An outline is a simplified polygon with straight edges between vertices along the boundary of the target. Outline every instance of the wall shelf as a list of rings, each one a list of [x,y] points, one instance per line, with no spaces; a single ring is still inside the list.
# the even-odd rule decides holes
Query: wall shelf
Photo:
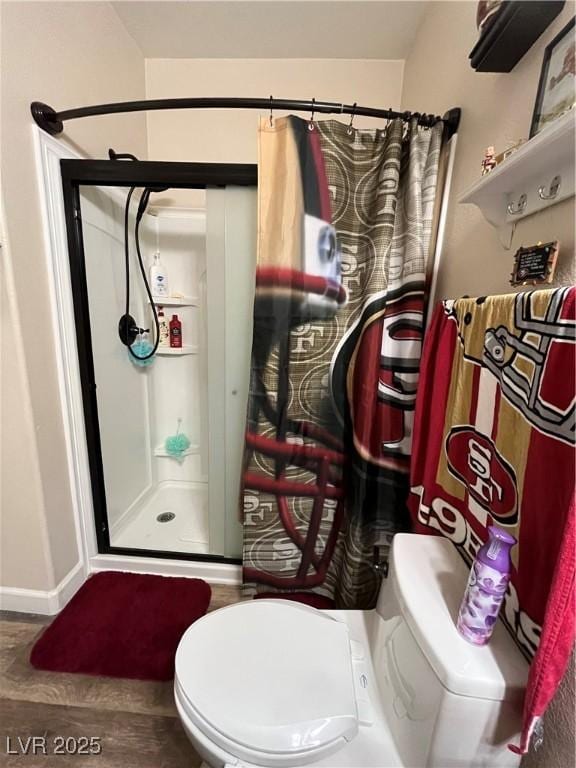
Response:
[[[473,69],[482,72],[510,72],[560,12],[566,3],[562,0],[509,0],[503,3],[493,20],[488,20],[484,30],[469,56]]]
[[[526,217],[551,206],[575,194],[575,144],[576,110],[571,111],[551,124],[520,148],[488,174],[482,177],[459,197],[459,203],[476,205],[482,212],[486,220],[497,228],[512,224]],[[556,175],[561,179],[556,195],[547,199],[540,196],[547,194]],[[523,195],[526,201],[517,214],[509,212],[516,209]]]
[[[162,356],[176,356],[193,355],[198,354],[198,347],[189,345],[185,345],[179,348],[165,347],[158,346],[156,354]]]
[[[153,297],[154,301],[153,303],[157,306],[169,307],[174,306],[174,307],[183,306],[183,307],[190,306],[195,307],[199,306],[199,298],[195,296],[185,296],[181,297],[169,297],[165,298],[161,297]]]
[[[161,444],[154,449],[153,453],[155,457],[168,458],[178,459],[179,457],[173,455],[168,453],[165,448],[163,444]],[[183,457],[193,455],[198,455],[200,452],[200,446],[195,444],[191,444],[189,448],[180,455]]]

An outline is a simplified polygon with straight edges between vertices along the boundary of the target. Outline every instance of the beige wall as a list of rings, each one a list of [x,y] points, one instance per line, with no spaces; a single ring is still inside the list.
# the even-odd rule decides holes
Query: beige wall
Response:
[[[33,418],[23,351],[24,352],[10,260],[5,257],[9,250],[4,236],[0,257],[0,369],[1,373],[0,408],[0,502],[3,514],[0,518],[0,560],[2,585],[33,588],[43,581],[50,584],[52,578],[52,564],[45,520],[41,514],[42,506],[41,482],[35,440]],[[22,467],[21,471],[15,471],[15,466]]]
[[[63,415],[60,410],[44,250],[29,105],[32,100],[42,100],[60,109],[93,103],[144,97],[144,58],[108,3],[76,2],[3,2],[1,6],[1,137],[2,183],[6,237],[1,251],[10,275],[4,270],[2,321],[2,457],[0,585],[10,587],[49,590],[56,586],[78,560],[63,433]],[[109,146],[146,157],[145,119],[141,114],[116,117],[92,118],[67,124],[65,136],[84,152],[95,157],[105,157]]]
[[[400,107],[404,61],[367,60],[281,59],[195,59],[147,59],[146,64],[146,89],[148,98],[176,97],[192,93],[198,97],[266,97],[271,94],[276,98],[319,100]],[[257,159],[257,126],[258,112],[247,110],[190,110],[148,113],[148,138],[149,158],[156,160],[255,163]],[[354,125],[374,127],[374,120],[357,118]],[[179,200],[172,194],[171,199]]]
[[[171,98],[193,93],[197,97],[267,97],[270,93],[276,98],[320,100],[399,107],[402,90],[403,62],[374,60],[272,59],[146,59],[146,90],[148,98]],[[184,110],[180,111],[148,113],[148,142],[150,159],[167,160],[243,163],[255,163],[257,158],[256,126],[259,112],[247,110]],[[354,124],[374,127],[374,120],[357,118]]]
[[[441,114],[451,107],[460,106],[462,113],[443,257],[437,296],[456,298],[464,294],[508,293],[513,254],[520,246],[558,238],[562,244],[556,283],[568,283],[574,275],[574,198],[570,199],[519,222],[509,251],[503,247],[496,229],[489,225],[475,206],[457,204],[458,196],[478,179],[485,148],[493,144],[499,152],[510,141],[528,136],[544,48],[574,14],[574,3],[569,1],[559,16],[511,72],[506,74],[477,73],[469,66],[468,55],[477,38],[475,23],[476,2],[434,2],[421,22],[412,51],[405,64],[402,108]]]
[[[462,112],[442,263],[439,276],[438,296],[456,298],[464,294],[504,293],[511,290],[508,282],[513,254],[519,246],[558,238],[562,245],[556,284],[570,284],[574,277],[574,197],[519,222],[509,251],[503,247],[495,230],[474,206],[458,205],[457,197],[480,176],[480,165],[486,146],[494,145],[499,152],[508,142],[528,135],[544,48],[574,14],[574,4],[569,2],[556,20],[513,70],[507,74],[476,73],[471,68],[467,58],[476,38],[475,24],[476,2],[438,2],[432,4],[420,26],[412,52],[405,64],[403,99],[403,109],[441,113],[458,105]],[[522,763],[524,768],[571,768],[574,764],[574,657],[557,695],[545,717],[545,739],[543,748],[527,756]]]

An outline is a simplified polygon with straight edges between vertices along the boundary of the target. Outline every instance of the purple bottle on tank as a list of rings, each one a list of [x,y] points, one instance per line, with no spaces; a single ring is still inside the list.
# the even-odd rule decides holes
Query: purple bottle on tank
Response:
[[[517,539],[496,525],[488,528],[489,539],[479,550],[473,563],[467,585],[458,616],[457,629],[464,638],[475,645],[484,645],[488,643],[497,620],[499,611],[506,592],[510,577],[511,563],[510,551]]]

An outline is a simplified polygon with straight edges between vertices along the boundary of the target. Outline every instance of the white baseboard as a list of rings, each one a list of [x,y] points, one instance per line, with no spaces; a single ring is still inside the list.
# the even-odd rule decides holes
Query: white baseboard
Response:
[[[238,585],[242,583],[242,570],[240,565],[213,562],[174,560],[157,558],[131,557],[99,554],[90,559],[90,572],[113,571],[124,571],[165,576],[177,576],[203,579],[211,584]]]
[[[114,555],[98,555],[90,559],[89,572],[94,573],[105,571],[123,571],[168,576],[176,576],[203,579],[212,584],[233,585],[242,584],[242,567],[238,565],[211,562],[174,560],[154,558],[125,557]],[[55,615],[61,611],[86,580],[83,564],[79,562],[66,576],[55,589],[47,591],[8,587],[0,587],[0,610],[43,615]]]
[[[63,608],[85,581],[85,575],[83,565],[80,561],[64,578],[55,589],[46,591],[7,587],[0,587],[0,609],[4,610],[45,615],[55,615]]]

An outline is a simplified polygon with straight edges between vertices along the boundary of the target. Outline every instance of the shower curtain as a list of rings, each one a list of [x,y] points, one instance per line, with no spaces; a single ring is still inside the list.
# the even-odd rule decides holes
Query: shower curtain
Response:
[[[383,130],[355,130],[336,121],[313,123],[292,116],[271,122],[262,118],[259,134],[258,246],[251,379],[243,479],[244,539],[244,584],[247,592],[308,591],[333,599],[339,607],[366,608],[375,605],[381,572],[393,533],[410,529],[407,501],[412,429],[424,317],[426,264],[433,230],[442,140],[442,123],[428,130],[394,120]]]

